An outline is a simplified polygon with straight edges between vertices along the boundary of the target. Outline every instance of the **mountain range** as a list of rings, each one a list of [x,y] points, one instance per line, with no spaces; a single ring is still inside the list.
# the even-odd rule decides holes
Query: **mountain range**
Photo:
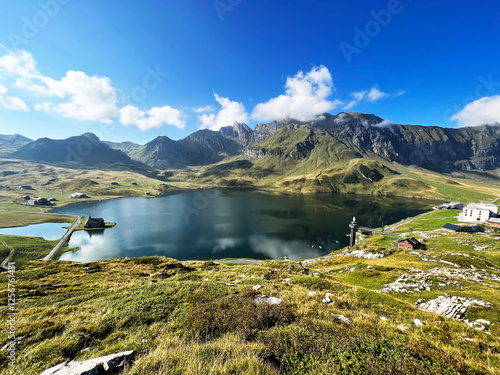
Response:
[[[375,115],[352,112],[333,115],[325,113],[314,121],[304,122],[291,119],[275,121],[265,124],[257,124],[253,130],[245,124],[239,123],[222,128],[218,131],[200,130],[180,140],[173,140],[165,136],[158,137],[146,144],[103,142],[90,133],[62,140],[43,138],[33,141],[20,136],[0,136],[0,150],[4,157],[51,163],[76,168],[107,168],[149,171],[160,169],[180,170],[196,167],[191,177],[207,184],[220,185],[255,185],[256,180],[265,181],[280,187],[299,185],[302,192],[304,184],[314,186],[314,191],[336,191],[341,184],[348,191],[350,185],[367,183],[374,184],[399,174],[393,164],[405,167],[416,166],[431,171],[448,174],[465,171],[494,171],[500,169],[500,124],[483,125],[475,127],[445,128],[434,126],[404,125],[390,123]]]

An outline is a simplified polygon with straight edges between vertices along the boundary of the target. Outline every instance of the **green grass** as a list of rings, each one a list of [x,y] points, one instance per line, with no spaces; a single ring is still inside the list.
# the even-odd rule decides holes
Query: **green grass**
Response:
[[[60,240],[53,241],[49,241],[39,237],[20,236],[0,235],[0,258],[3,260],[10,253],[10,249],[14,250],[13,256],[10,258],[10,262],[16,262],[16,267],[21,268],[29,261],[41,259],[51,251]],[[67,252],[68,248],[61,247]]]
[[[436,210],[420,217],[415,219],[408,223],[398,227],[395,231],[397,232],[418,231],[429,231],[439,229],[443,227],[446,223],[457,224],[458,222],[457,218],[460,212],[459,210]]]

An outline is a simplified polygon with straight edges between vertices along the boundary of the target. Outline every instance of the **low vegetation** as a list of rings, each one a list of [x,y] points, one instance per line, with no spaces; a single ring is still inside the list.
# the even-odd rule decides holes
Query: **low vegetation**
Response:
[[[0,374],[36,374],[65,360],[83,360],[127,350],[135,350],[139,355],[126,374],[327,374],[377,374],[400,373],[429,374],[498,374],[500,366],[500,296],[496,292],[500,286],[499,233],[480,235],[439,231],[445,211],[439,211],[432,217],[423,217],[408,224],[419,229],[399,234],[415,236],[425,243],[427,250],[401,250],[396,247],[397,236],[378,235],[361,238],[355,247],[306,262],[273,260],[252,264],[234,264],[230,266],[214,262],[181,262],[162,257],[126,258],[87,263],[31,261],[17,268],[16,275],[18,353],[15,370],[7,366],[6,351],[0,351]],[[415,304],[421,299],[430,300],[446,294],[488,302],[487,307],[472,305],[463,318],[471,322],[481,318],[490,322],[479,331],[462,321],[419,309]],[[404,292],[379,292],[412,269],[430,274],[431,288]],[[436,269],[450,269],[458,275],[481,274],[482,278],[453,277],[441,278],[431,273]],[[283,302],[276,304],[258,302],[261,295],[280,298]],[[0,332],[0,346],[8,343],[6,330]],[[362,258],[363,254],[383,254],[380,258]],[[0,280],[6,282],[6,274],[1,274]],[[0,311],[6,313],[7,306],[3,304]]]

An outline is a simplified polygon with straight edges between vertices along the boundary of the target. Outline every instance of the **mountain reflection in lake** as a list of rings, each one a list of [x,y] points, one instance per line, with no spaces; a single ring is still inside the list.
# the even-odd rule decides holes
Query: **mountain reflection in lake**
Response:
[[[80,202],[52,210],[59,213],[89,215],[116,222],[117,226],[101,232],[74,232],[69,246],[80,247],[79,251],[64,254],[61,259],[85,262],[120,257],[135,257],[151,255],[160,255],[183,260],[201,260],[227,258],[279,259],[285,256],[291,259],[297,259],[321,256],[348,244],[348,225],[354,215],[360,225],[376,228],[417,214],[429,209],[433,202],[412,199],[346,195],[298,196],[271,195],[257,192],[214,189],[216,190],[180,192],[156,198],[126,198],[102,201]]]

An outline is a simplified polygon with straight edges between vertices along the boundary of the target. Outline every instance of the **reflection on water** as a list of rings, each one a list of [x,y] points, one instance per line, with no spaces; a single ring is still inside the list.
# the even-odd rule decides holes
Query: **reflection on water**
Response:
[[[395,222],[429,209],[433,202],[396,198],[376,198],[369,196],[337,195],[321,196],[280,196],[253,192],[229,190],[212,190],[199,192],[180,192],[153,199],[141,198],[126,198],[96,202],[80,202],[64,207],[54,209],[54,212],[87,215],[103,218],[107,221],[117,222],[117,226],[101,232],[78,232],[73,234],[70,245],[81,249],[72,253],[65,253],[61,259],[81,261],[150,255],[163,255],[181,260],[246,257],[260,259],[285,257],[296,259],[320,256],[347,245],[348,224],[355,215],[362,226],[376,227]]]
[[[67,230],[62,227],[72,225],[69,223],[44,223],[42,224],[36,224],[23,227],[5,228],[0,228],[0,234],[26,236],[42,237],[47,240],[55,240],[60,239]]]

